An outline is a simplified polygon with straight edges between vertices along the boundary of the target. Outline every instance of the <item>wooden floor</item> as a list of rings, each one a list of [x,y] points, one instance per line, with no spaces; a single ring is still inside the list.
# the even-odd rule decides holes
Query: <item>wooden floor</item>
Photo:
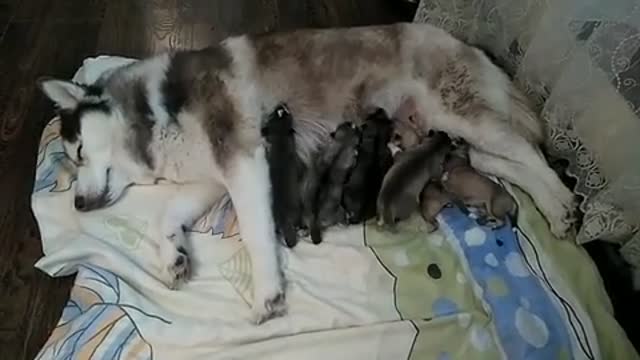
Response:
[[[231,34],[289,29],[311,26],[322,27],[385,23],[411,19],[412,9],[401,0],[119,0],[0,0],[0,359],[32,359],[57,321],[68,294],[72,279],[52,279],[34,269],[33,264],[41,255],[39,233],[30,208],[30,197],[33,181],[37,145],[43,126],[52,115],[52,108],[34,87],[34,79],[43,75],[69,78],[85,57],[97,54],[113,54],[139,57],[169,48],[190,48],[207,46]]]

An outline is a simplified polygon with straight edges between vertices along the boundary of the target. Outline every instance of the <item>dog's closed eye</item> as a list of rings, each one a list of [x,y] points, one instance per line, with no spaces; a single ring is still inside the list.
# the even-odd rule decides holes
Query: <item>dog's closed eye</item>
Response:
[[[83,160],[82,153],[83,146],[81,145],[79,145],[77,149],[77,159],[80,164]]]

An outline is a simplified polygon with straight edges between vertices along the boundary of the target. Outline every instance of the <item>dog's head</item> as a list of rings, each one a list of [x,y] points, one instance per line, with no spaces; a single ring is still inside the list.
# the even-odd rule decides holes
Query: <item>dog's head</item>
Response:
[[[136,183],[153,183],[150,161],[141,161],[140,156],[136,156],[135,136],[131,127],[127,126],[130,122],[127,109],[97,86],[86,86],[67,81],[45,78],[38,81],[40,88],[48,98],[56,104],[61,121],[61,136],[66,154],[76,166],[77,170],[74,205],[78,211],[87,211],[102,208],[112,204],[120,198],[129,185]]]

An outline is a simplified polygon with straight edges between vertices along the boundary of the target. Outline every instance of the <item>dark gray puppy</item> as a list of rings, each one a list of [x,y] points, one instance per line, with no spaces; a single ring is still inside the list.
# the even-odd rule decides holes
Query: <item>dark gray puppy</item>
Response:
[[[393,128],[391,121],[384,110],[380,109],[367,117],[361,128],[361,140],[358,149],[358,155],[356,164],[352,170],[344,187],[343,202],[344,209],[347,213],[347,223],[356,224],[376,216],[376,201],[383,179],[393,162],[390,151],[387,145],[390,141]]]
[[[444,132],[437,132],[426,138],[417,146],[402,152],[395,156],[393,165],[384,178],[377,202],[378,223],[382,225],[393,226],[399,221],[408,218],[418,207],[420,195],[426,183],[432,179],[439,180],[443,172],[443,165],[446,154],[451,150],[451,143],[449,138]]]
[[[296,227],[300,212],[300,199],[298,191],[299,170],[297,166],[291,166],[293,160],[298,164],[297,157],[292,116],[285,105],[279,105],[269,115],[261,130],[267,144],[266,149],[266,156],[269,167],[269,172],[272,189],[272,208],[276,230],[284,239],[285,244],[292,249],[298,242]]]
[[[342,205],[342,199],[344,186],[349,174],[356,162],[360,137],[358,129],[352,123],[342,123],[332,134],[329,143],[321,150],[313,168],[308,175],[309,180],[305,192],[305,201],[311,213],[307,217],[307,222],[313,244],[321,243],[323,230],[330,226],[346,222],[346,213]],[[316,181],[316,184],[309,184],[309,181]]]

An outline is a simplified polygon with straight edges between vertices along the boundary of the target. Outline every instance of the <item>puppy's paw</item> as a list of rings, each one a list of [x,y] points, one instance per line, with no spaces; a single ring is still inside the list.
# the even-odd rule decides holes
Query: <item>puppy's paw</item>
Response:
[[[439,226],[438,221],[431,217],[424,217],[423,215],[423,219],[425,220],[426,225],[426,229],[427,233],[432,233],[438,230]]]
[[[486,219],[486,226],[490,227],[492,229],[497,229],[503,226],[504,225],[504,221],[502,219],[495,217],[491,216],[487,216]]]
[[[190,259],[184,247],[178,247],[176,250],[175,256],[172,262],[167,266],[165,270],[167,282],[167,287],[172,290],[177,290],[191,278],[191,264]]]
[[[433,233],[437,231],[439,227],[437,226],[439,225],[430,225],[427,229],[427,233]]]
[[[281,288],[279,291],[266,297],[255,297],[252,309],[252,320],[254,324],[259,325],[273,318],[283,316],[287,311],[286,299],[284,291]]]

